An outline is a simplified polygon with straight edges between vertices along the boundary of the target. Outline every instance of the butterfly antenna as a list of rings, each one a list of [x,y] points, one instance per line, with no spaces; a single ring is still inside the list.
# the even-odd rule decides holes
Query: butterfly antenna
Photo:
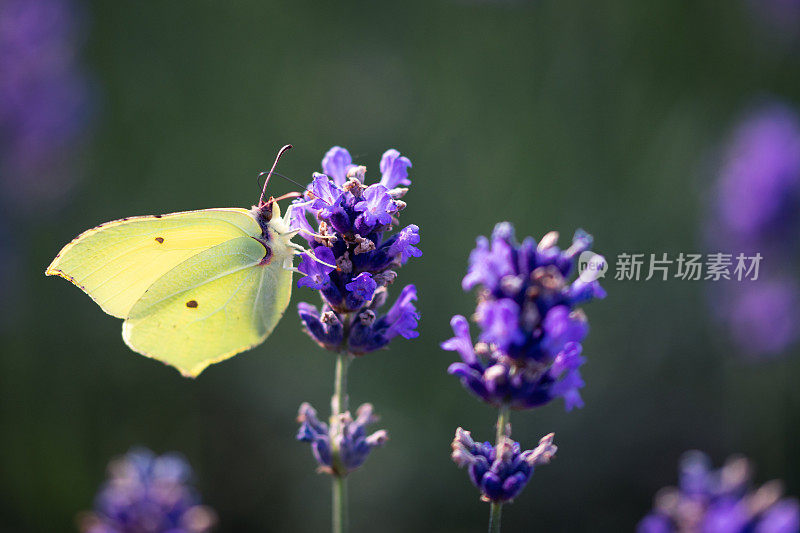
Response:
[[[287,151],[292,148],[292,145],[288,144],[280,149],[270,170],[267,174],[267,176],[264,183],[259,201],[259,207],[265,205],[265,202],[263,201],[267,185],[271,176],[275,169],[278,162],[283,154]],[[260,178],[260,175],[265,173],[261,173],[259,176]]]
[[[311,185],[305,186],[295,180],[275,171],[276,164],[285,151],[293,147],[290,145],[286,145],[280,150],[270,171],[265,171],[258,174],[257,178],[257,182],[260,182],[260,178],[266,174],[267,178],[263,186],[261,196],[259,202],[259,207],[277,201],[289,198],[300,197],[307,192],[313,199],[319,200],[326,204],[330,205],[330,203],[323,199],[313,194],[311,190]],[[296,192],[288,193],[278,198],[275,198],[265,203],[263,199],[264,198],[267,184],[272,175],[280,177],[298,186],[303,191],[302,193]]]
[[[272,172],[272,175],[282,178],[292,183],[305,190],[307,187],[303,185],[297,181],[282,174],[278,172]],[[258,176],[264,175],[267,172],[263,172]]]

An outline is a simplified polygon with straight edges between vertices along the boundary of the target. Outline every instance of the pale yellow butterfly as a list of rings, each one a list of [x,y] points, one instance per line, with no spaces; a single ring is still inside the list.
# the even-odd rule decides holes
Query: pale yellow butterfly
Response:
[[[293,257],[301,248],[290,240],[297,232],[291,231],[274,198],[264,202],[263,190],[259,203],[250,210],[235,208],[210,209],[126,218],[102,224],[81,234],[61,250],[46,270],[46,274],[61,276],[82,289],[108,314],[124,319],[122,333],[125,343],[136,352],[174,366],[186,377],[196,377],[209,365],[226,359],[262,343],[278,323],[289,303],[292,285]],[[264,189],[280,157],[291,145],[281,148],[265,182]]]

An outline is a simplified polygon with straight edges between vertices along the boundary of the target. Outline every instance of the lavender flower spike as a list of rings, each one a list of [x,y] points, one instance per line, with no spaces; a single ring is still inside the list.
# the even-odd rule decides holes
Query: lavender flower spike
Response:
[[[489,442],[479,443],[474,442],[469,431],[466,431],[459,427],[451,446],[453,450],[451,456],[454,462],[461,467],[467,467],[471,481],[481,492],[481,499],[488,502],[505,503],[510,502],[519,495],[530,479],[536,466],[549,463],[558,449],[553,443],[554,433],[546,435],[535,449],[522,452],[519,444],[504,436],[496,447]]]
[[[84,143],[92,112],[92,83],[80,61],[84,19],[80,5],[72,0],[5,0],[0,3],[0,64],[2,68],[0,79],[0,188],[5,208],[40,204],[42,199],[51,202],[60,197],[66,189],[74,184],[78,162],[74,156]]]
[[[681,459],[679,487],[662,489],[656,496],[653,511],[640,522],[637,529],[638,533],[665,533],[689,531],[736,533],[795,533],[800,530],[800,504],[797,499],[782,497],[782,487],[780,481],[771,481],[754,491],[750,489],[752,467],[748,461],[741,457],[731,457],[720,470],[712,470],[707,455],[697,451],[689,451]]]
[[[372,404],[365,403],[359,407],[354,421],[349,411],[339,415],[331,427],[318,419],[316,410],[309,403],[303,403],[299,408],[298,422],[302,423],[297,435],[298,440],[311,443],[313,454],[319,465],[319,471],[340,476],[348,474],[362,465],[373,448],[381,446],[389,439],[386,430],[379,430],[367,436],[366,426],[377,422],[378,418],[373,412]],[[333,452],[334,446],[338,451],[338,457]]]
[[[177,455],[169,454],[157,456],[145,449],[134,449],[123,457],[109,463],[109,479],[97,495],[94,512],[88,513],[80,518],[80,530],[84,533],[138,533],[142,532],[205,533],[210,532],[216,522],[216,515],[212,510],[200,504],[200,499],[189,483],[191,469],[184,459]]]
[[[800,339],[800,333],[794,325],[799,321],[800,281],[796,274],[796,265],[800,257],[800,241],[797,230],[800,219],[800,115],[786,104],[770,103],[751,112],[737,125],[726,147],[715,190],[716,205],[707,230],[709,249],[764,256],[763,268],[757,278],[745,281],[732,280],[721,283],[712,294],[714,308],[736,345],[742,352],[758,357],[779,355]]]
[[[413,302],[418,298],[414,285],[406,286],[394,306],[384,316],[379,314],[388,297],[388,286],[393,283],[397,275],[396,270],[413,257],[419,257],[423,253],[415,246],[420,242],[419,227],[413,224],[393,233],[400,212],[407,204],[399,199],[406,191],[395,186],[411,184],[407,178],[410,161],[395,150],[388,150],[381,161],[382,183],[368,185],[364,183],[367,168],[354,165],[349,152],[340,146],[329,149],[322,163],[323,174],[315,174],[311,185],[302,198],[298,198],[290,208],[291,227],[307,240],[314,257],[305,254],[299,266],[300,272],[307,275],[298,281],[298,286],[306,286],[319,291],[323,304],[320,311],[305,302],[297,307],[307,333],[320,345],[332,351],[345,346],[351,355],[361,355],[383,348],[395,337],[414,338],[419,317]]]
[[[507,405],[515,409],[527,409],[546,404],[558,397],[564,398],[566,410],[584,406],[578,390],[584,385],[579,369],[584,364],[581,343],[588,333],[587,317],[578,306],[595,298],[605,298],[605,293],[597,280],[581,276],[569,282],[579,255],[591,249],[592,237],[581,230],[576,232],[571,246],[563,251],[556,246],[558,235],[553,232],[546,235],[539,244],[529,237],[518,245],[512,224],[502,223],[495,227],[491,240],[481,237],[470,256],[470,267],[463,281],[465,291],[480,285],[481,290],[475,316],[481,331],[478,342],[473,344],[467,320],[458,314],[451,322],[455,336],[442,344],[443,349],[458,352],[462,360],[449,366],[448,372],[459,377],[465,388],[484,401],[499,407]]]
[[[797,211],[800,200],[800,118],[794,110],[783,104],[773,103],[755,110],[745,117],[734,131],[728,144],[720,171],[716,194],[719,229],[737,244],[756,244],[768,239],[797,238],[793,230],[800,221]]]

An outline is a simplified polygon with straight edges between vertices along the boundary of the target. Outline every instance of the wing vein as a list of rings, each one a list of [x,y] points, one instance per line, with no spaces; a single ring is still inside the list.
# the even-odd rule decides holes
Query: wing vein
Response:
[[[251,313],[255,318],[256,315],[256,309],[259,302],[264,282],[264,276],[267,268],[262,268],[261,276],[258,283],[258,287],[255,299],[254,298],[253,307]],[[261,316],[258,318],[264,326],[266,331],[266,322],[263,316],[263,309]]]
[[[237,225],[223,219],[210,218],[200,218],[188,220],[174,220],[166,219],[170,224],[152,231],[138,233],[135,235],[129,236],[113,244],[113,246],[119,246],[131,240],[149,236],[159,232],[170,231],[189,227],[198,221],[215,222],[220,222],[233,227],[240,231],[244,237],[250,235]],[[128,249],[111,259],[105,262],[92,271],[82,277],[80,281],[85,280],[109,264],[132,252],[132,250]],[[142,221],[146,220],[148,221],[157,219],[143,217]],[[76,244],[81,237],[79,236],[72,244]],[[132,224],[140,221],[136,220]],[[97,227],[99,228],[103,226],[103,225]]]
[[[258,262],[254,261],[250,263],[233,269],[228,270],[213,277],[191,286],[169,294],[147,306],[150,308],[174,297],[225,277],[254,266],[258,264]],[[229,254],[220,254],[220,257],[225,256],[231,256],[240,255],[249,259],[251,258],[247,254],[240,252]],[[146,290],[142,297],[146,296],[147,292]]]

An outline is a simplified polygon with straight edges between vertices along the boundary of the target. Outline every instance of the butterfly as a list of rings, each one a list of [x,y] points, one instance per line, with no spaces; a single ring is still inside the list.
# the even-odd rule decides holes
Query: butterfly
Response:
[[[45,274],[64,277],[85,292],[108,314],[123,319],[122,338],[133,351],[173,366],[187,377],[197,377],[206,367],[263,343],[280,320],[290,302],[294,256],[304,250],[290,240],[297,232],[290,229],[287,218],[282,218],[276,199],[263,200],[266,185],[281,156],[291,145],[281,149],[266,179],[259,203],[250,210],[235,208],[209,209],[125,218],[105,223],[84,232],[63,248],[47,268]],[[277,200],[297,194],[291,193]]]

